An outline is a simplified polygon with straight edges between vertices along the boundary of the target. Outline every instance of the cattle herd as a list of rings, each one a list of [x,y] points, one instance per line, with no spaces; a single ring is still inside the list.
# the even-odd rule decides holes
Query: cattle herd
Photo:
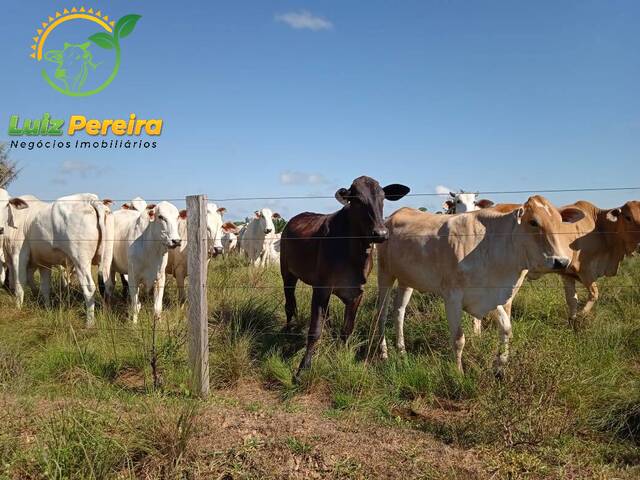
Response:
[[[386,219],[383,215],[383,200],[395,201],[405,196],[410,188],[396,183],[382,187],[376,180],[365,176],[355,179],[349,188],[341,188],[334,195],[343,208],[331,214],[303,213],[291,218],[280,235],[273,222],[281,216],[264,207],[242,225],[223,221],[225,209],[208,203],[207,218],[209,258],[238,251],[245,255],[254,269],[279,262],[283,283],[287,329],[297,313],[295,291],[298,280],[313,287],[307,348],[298,371],[310,367],[332,293],[345,304],[342,338],[347,339],[352,332],[375,252],[378,264],[377,312],[371,337],[372,352],[384,358],[388,355],[384,330],[391,290],[397,284],[392,310],[395,321],[397,351],[405,353],[403,326],[405,311],[414,289],[443,297],[456,366],[462,372],[462,356],[465,340],[461,324],[463,310],[474,317],[474,332],[480,334],[482,318],[490,314],[497,320],[500,344],[494,365],[499,371],[507,361],[511,334],[511,304],[524,281],[552,272],[562,277],[570,321],[589,313],[598,297],[597,278],[615,275],[622,260],[636,251],[640,242],[640,201],[629,201],[617,208],[603,210],[584,200],[559,208],[537,194],[520,204],[497,204],[467,192],[451,193],[442,215],[402,207]],[[160,317],[167,273],[175,277],[180,300],[184,300],[187,271],[187,212],[165,201],[150,205],[138,197],[114,210],[111,200],[103,200],[92,194],[75,194],[46,203],[31,195],[13,197],[0,188],[0,279],[14,296],[18,309],[23,305],[25,284],[35,289],[34,272],[39,271],[39,295],[48,307],[53,267],[61,266],[66,280],[74,277],[82,289],[86,310],[86,327],[94,326],[96,285],[92,273],[92,265],[98,266],[98,280],[106,308],[112,303],[116,276],[120,277],[130,302],[131,320],[136,323],[140,307],[140,289],[153,292],[154,316]],[[588,291],[588,300],[579,312],[575,281],[582,283]]]

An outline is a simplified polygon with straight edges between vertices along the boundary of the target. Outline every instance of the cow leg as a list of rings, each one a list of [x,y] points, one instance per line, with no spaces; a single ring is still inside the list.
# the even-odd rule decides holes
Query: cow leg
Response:
[[[296,376],[300,375],[301,371],[311,367],[311,362],[314,350],[321,334],[324,320],[325,320],[329,301],[331,293],[330,289],[321,287],[313,287],[311,311],[311,318],[307,341],[307,348],[303,359],[300,365]]]
[[[588,299],[580,313],[581,316],[585,316],[589,314],[597,300],[599,296],[599,291],[596,282],[591,282],[586,286],[588,290]]]
[[[474,317],[472,317],[473,325],[473,331],[474,335],[479,336],[481,336],[482,330],[482,319]]]
[[[31,291],[33,296],[37,298],[39,291],[35,281],[35,272],[36,268],[34,267],[28,267],[27,269],[27,273],[26,282]]]
[[[509,349],[509,343],[512,336],[512,328],[510,319],[510,315],[503,306],[497,306],[500,340],[501,344],[494,363],[494,367],[499,374],[508,361]]]
[[[354,328],[356,315],[364,293],[360,293],[356,298],[345,304],[344,319],[343,329],[341,333],[341,338],[345,343],[352,333]]]
[[[3,260],[0,260],[0,285],[4,285],[7,277],[6,272],[5,264],[4,264]],[[2,248],[1,244],[0,246],[0,250]]]
[[[465,343],[464,333],[462,327],[462,315],[463,311],[462,306],[462,292],[452,292],[447,299],[445,297],[445,306],[450,335],[450,340],[454,351],[457,369],[463,374],[462,359],[462,354]]]
[[[109,273],[108,277],[104,280],[104,293],[103,293],[105,301],[105,306],[110,306],[113,301],[113,294],[115,287],[115,275],[116,273],[114,267],[112,266]]]
[[[130,303],[132,322],[133,324],[137,324],[138,320],[138,315],[140,311],[141,307],[139,296],[139,289],[140,291],[139,283],[134,276],[130,276],[131,282],[129,282],[129,289]]]
[[[291,327],[292,318],[297,316],[297,304],[295,295],[296,285],[299,279],[289,272],[283,270],[282,272],[285,300],[285,307],[286,321],[285,330],[289,330]]]
[[[378,274],[378,293],[376,301],[376,320],[371,337],[370,351],[375,355],[378,348],[380,349],[380,356],[383,360],[388,358],[388,352],[385,335],[385,328],[389,299],[395,279],[380,268]]]
[[[95,324],[95,296],[96,288],[91,273],[91,261],[89,260],[86,265],[82,265],[79,263],[75,264],[75,272],[84,297],[86,310],[86,328],[92,328]]]
[[[17,308],[22,308],[24,300],[24,289],[23,287],[27,281],[28,274],[27,273],[27,266],[30,254],[29,249],[23,248],[18,255],[13,257],[12,271],[16,273],[14,281],[14,291]]]
[[[49,309],[51,306],[50,296],[51,286],[51,280],[52,268],[44,267],[39,268],[40,276],[40,286],[39,297],[44,301],[45,308]]]
[[[568,308],[568,316],[569,322],[573,322],[576,320],[578,304],[578,296],[576,290],[575,280],[570,277],[566,277],[562,276],[562,279],[564,287],[565,296]]]
[[[185,288],[185,277],[186,277],[185,273],[184,268],[180,267],[176,269],[174,276],[176,281],[178,293],[178,298],[181,305],[186,301]]]
[[[163,302],[163,298],[165,286],[165,276],[163,272],[156,280],[154,284],[154,317],[156,320],[160,320],[162,314]]]
[[[129,284],[127,276],[127,274],[121,273],[120,272],[120,277],[122,285],[122,296],[125,300],[129,295]],[[115,277],[114,280],[115,282]]]
[[[407,306],[411,298],[414,289],[403,285],[399,284],[397,289],[393,307],[395,319],[396,347],[400,355],[406,355],[406,351],[404,339],[404,320]]]

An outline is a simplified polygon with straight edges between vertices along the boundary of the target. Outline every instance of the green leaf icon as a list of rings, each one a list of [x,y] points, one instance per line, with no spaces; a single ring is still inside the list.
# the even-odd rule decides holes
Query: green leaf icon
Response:
[[[116,24],[114,30],[114,37],[118,40],[124,38],[132,33],[137,23],[141,16],[136,14],[129,14],[119,19]]]
[[[113,49],[116,44],[115,40],[112,36],[105,32],[100,32],[90,36],[89,39],[93,42],[98,46],[105,49]]]

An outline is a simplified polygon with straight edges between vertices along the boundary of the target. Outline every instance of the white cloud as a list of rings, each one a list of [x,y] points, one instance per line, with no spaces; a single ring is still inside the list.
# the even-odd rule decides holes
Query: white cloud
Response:
[[[314,31],[329,30],[333,28],[332,22],[322,17],[313,14],[305,10],[298,12],[291,12],[275,15],[275,20],[286,24],[294,29],[308,29]]]
[[[52,179],[52,182],[59,185],[66,185],[69,178],[76,176],[81,178],[85,178],[102,174],[108,172],[109,168],[105,167],[81,160],[65,160],[60,165],[55,175]]]
[[[439,195],[449,196],[449,192],[453,191],[453,190],[445,186],[441,185],[437,185],[435,188],[435,193],[437,193]]]
[[[287,170],[279,174],[280,183],[284,185],[316,185],[323,184],[327,183],[327,179],[323,175],[316,173],[307,173],[303,172],[291,171]]]
[[[64,175],[70,175],[77,174],[82,177],[86,177],[91,174],[96,174],[104,171],[104,168],[88,162],[83,161],[71,160],[64,160],[60,166],[59,170],[59,174]]]

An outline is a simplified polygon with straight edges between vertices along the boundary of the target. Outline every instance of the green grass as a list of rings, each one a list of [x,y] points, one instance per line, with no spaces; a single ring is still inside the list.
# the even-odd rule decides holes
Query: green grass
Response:
[[[420,431],[454,447],[475,451],[498,478],[586,476],[640,476],[640,259],[627,260],[617,277],[599,281],[601,297],[593,313],[577,331],[567,325],[561,282],[553,275],[526,284],[514,302],[512,354],[503,378],[497,380],[491,368],[498,343],[497,330],[487,321],[481,338],[472,336],[469,318],[465,323],[467,342],[463,357],[465,376],[460,375],[453,366],[442,302],[434,296],[415,294],[408,308],[405,329],[407,358],[398,357],[392,347],[389,361],[364,362],[375,302],[375,274],[370,279],[353,336],[345,346],[338,340],[342,319],[342,304],[332,298],[329,319],[311,369],[296,383],[292,378],[303,352],[310,307],[310,287],[298,286],[299,317],[290,331],[284,333],[284,303],[278,269],[249,269],[240,258],[234,257],[211,262],[209,277],[210,377],[212,389],[228,391],[243,383],[258,384],[279,394],[282,412],[296,399],[311,395],[323,402],[326,421],[362,421]],[[160,385],[154,389],[151,365],[152,340],[150,308],[146,302],[137,327],[128,323],[125,302],[108,312],[98,309],[96,330],[84,330],[82,303],[72,291],[71,299],[60,289],[52,310],[45,310],[31,297],[22,311],[17,311],[7,293],[0,293],[0,392],[12,408],[0,408],[0,478],[129,478],[144,474],[156,478],[175,476],[193,467],[189,453],[193,421],[199,415],[190,391],[186,349],[185,308],[178,305],[174,289],[168,287],[165,314],[157,329],[156,347]],[[310,455],[316,448],[292,435],[283,443],[295,455]],[[336,475],[356,475],[363,467],[353,459],[336,465]],[[393,325],[388,325],[387,342],[394,345]]]

